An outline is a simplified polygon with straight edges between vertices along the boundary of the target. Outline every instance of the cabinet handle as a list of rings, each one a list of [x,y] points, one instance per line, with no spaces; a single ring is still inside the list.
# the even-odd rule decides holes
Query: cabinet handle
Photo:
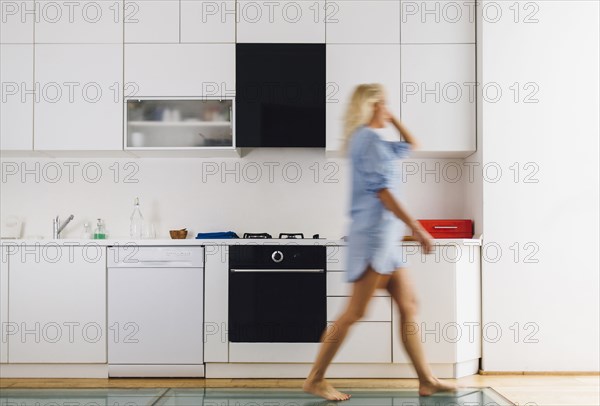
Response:
[[[459,227],[457,226],[435,226],[432,228],[437,229],[456,229]]]

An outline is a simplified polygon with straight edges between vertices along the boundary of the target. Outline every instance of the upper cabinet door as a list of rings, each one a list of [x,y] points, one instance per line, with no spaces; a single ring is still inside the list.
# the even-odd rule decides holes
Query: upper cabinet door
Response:
[[[8,318],[8,258],[4,251],[5,247],[0,247],[0,326],[7,326],[9,321]],[[7,340],[3,338],[0,341],[0,363],[8,363],[8,355]]]
[[[130,43],[178,43],[180,39],[180,31],[179,27],[180,17],[180,4],[179,0],[125,0],[124,5],[124,18],[125,42]]]
[[[33,43],[34,39],[34,27],[35,15],[34,2],[31,0],[18,1],[12,0],[0,0],[0,43]]]
[[[181,42],[186,43],[235,43],[236,31],[236,1],[221,1],[181,0]]]
[[[303,1],[269,1],[237,0],[237,15],[238,19],[237,30],[237,43],[325,43],[325,21],[326,15],[325,0]]]
[[[459,1],[425,1],[401,0],[401,43],[475,43],[475,28],[476,10],[475,1],[471,0]]]
[[[123,0],[93,1],[95,0],[72,1],[36,0],[35,43],[123,43]]]
[[[137,96],[162,97],[200,96],[229,97],[235,96],[235,44],[136,44],[125,46],[125,78],[126,86],[125,97]]]
[[[386,43],[400,43],[400,0],[341,0],[341,1],[327,1],[325,17],[326,27],[326,43],[342,43],[346,44],[367,43],[381,44]]]
[[[2,83],[2,103],[0,103],[0,149],[5,150],[33,150],[33,107],[34,101],[33,88],[33,63],[34,53],[32,44],[7,45],[0,45],[0,79]]]
[[[69,44],[35,45],[35,78],[40,90],[35,107],[34,134],[35,133],[35,150],[122,150],[122,122],[123,107],[122,88],[122,45],[98,44],[93,45]]]
[[[388,108],[396,115],[400,115],[400,45],[386,44],[351,44],[327,44],[326,91],[326,124],[327,140],[326,149],[332,151],[339,150],[343,143],[343,118],[350,98],[356,86],[360,84],[377,82],[382,84],[386,89]],[[393,131],[389,128],[381,132],[383,136]]]
[[[401,45],[402,59],[401,73],[402,83],[402,120],[414,134],[420,143],[420,149],[414,154],[435,153],[439,156],[452,157],[465,157],[476,150],[476,100],[475,45],[465,44],[448,44],[432,45]]]

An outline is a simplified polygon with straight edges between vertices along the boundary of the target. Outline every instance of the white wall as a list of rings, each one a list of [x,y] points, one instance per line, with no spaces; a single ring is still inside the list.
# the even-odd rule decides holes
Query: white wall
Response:
[[[58,214],[65,219],[71,212],[76,218],[64,231],[64,237],[79,237],[85,221],[94,224],[97,217],[104,219],[111,237],[120,238],[129,236],[129,217],[132,211],[134,197],[139,196],[143,215],[154,223],[160,237],[168,238],[168,229],[187,227],[193,235],[200,231],[236,231],[240,236],[245,232],[302,232],[309,236],[316,233],[328,238],[339,238],[346,234],[349,188],[345,159],[326,159],[323,151],[307,149],[257,149],[240,159],[175,158],[63,159],[3,158],[0,209],[0,216],[17,215],[25,221],[23,236],[51,236],[51,219]],[[406,161],[405,203],[416,218],[461,218],[465,215],[463,206],[464,183],[462,178],[456,183],[442,172],[445,165],[460,166],[462,161],[420,159]],[[98,167],[103,172],[97,182],[93,182]],[[422,179],[423,169],[434,169]],[[73,182],[69,176],[69,167],[73,168]],[[58,167],[63,174],[55,180]],[[296,183],[297,167],[302,173]],[[263,171],[256,182],[258,167]],[[272,166],[273,181],[268,177]]]
[[[483,10],[490,3],[502,6],[502,19],[491,23],[492,13],[479,21],[480,33],[478,40],[483,84],[496,82],[505,93],[499,102],[486,101],[482,102],[483,161],[487,164],[496,163],[504,172],[499,182],[483,181],[483,200],[484,244],[499,244],[503,255],[494,263],[492,249],[483,264],[483,314],[485,323],[497,323],[503,336],[495,343],[496,330],[491,328],[484,335],[483,369],[490,371],[590,371],[599,369],[599,307],[598,206],[599,97],[598,93],[599,3],[595,1],[537,1],[527,10],[520,1],[520,23],[514,23],[513,2],[491,2],[483,1]],[[522,85],[533,81],[538,88],[537,103],[524,103],[523,98],[528,92]],[[523,168],[528,161],[540,169],[534,176],[538,183],[524,183],[524,176],[532,171]],[[521,84],[521,97],[515,102],[510,88],[516,82]],[[510,167],[516,162],[520,163],[520,178],[515,182]],[[524,23],[523,18],[534,11],[538,22]],[[526,263],[525,255],[532,252],[535,263]]]

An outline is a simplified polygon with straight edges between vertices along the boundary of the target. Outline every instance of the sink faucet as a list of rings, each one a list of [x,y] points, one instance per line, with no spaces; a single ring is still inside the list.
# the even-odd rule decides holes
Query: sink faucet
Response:
[[[61,224],[58,215],[57,217],[53,219],[53,237],[54,239],[58,239],[60,238],[60,234],[62,231],[74,217],[73,215],[70,215],[62,225]]]

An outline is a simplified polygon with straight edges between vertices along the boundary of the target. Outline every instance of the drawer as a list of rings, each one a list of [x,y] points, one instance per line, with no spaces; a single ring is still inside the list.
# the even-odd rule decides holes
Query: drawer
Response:
[[[352,283],[346,282],[346,275],[344,271],[334,271],[332,272],[327,272],[327,296],[350,296],[352,293]],[[389,293],[383,289],[379,289],[375,291],[374,296],[385,296],[390,297]]]
[[[357,322],[351,328],[345,340],[333,360],[333,363],[391,363],[392,357],[391,355],[392,323],[388,322]]]
[[[429,219],[425,220],[418,220],[421,225],[435,238],[472,238],[474,229],[472,220],[464,219]]]
[[[346,269],[345,265],[346,261],[346,257],[348,248],[345,246],[327,246],[327,271],[342,271]]]
[[[391,322],[392,309],[391,304],[391,297],[373,297],[370,301],[365,316],[361,321],[370,322],[380,321],[385,322]],[[345,308],[350,298],[348,297],[327,297],[327,321],[333,321],[337,320]]]

